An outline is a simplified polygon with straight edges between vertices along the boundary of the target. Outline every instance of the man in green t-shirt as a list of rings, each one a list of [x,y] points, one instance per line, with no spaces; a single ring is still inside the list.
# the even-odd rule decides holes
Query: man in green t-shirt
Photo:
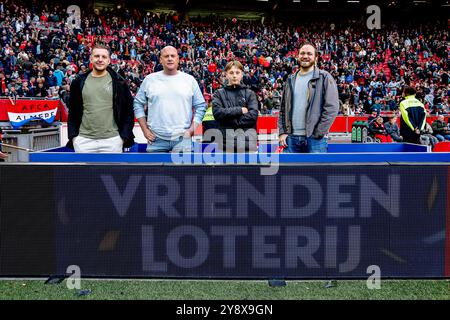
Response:
[[[134,136],[132,132],[134,125],[133,99],[127,84],[120,76],[109,67],[110,61],[110,54],[108,46],[96,45],[92,50],[90,59],[92,66],[92,71],[79,75],[71,84],[69,108],[68,129],[69,142],[67,147],[73,147],[76,152],[87,152],[91,153],[100,152],[122,152],[123,148],[132,147]]]

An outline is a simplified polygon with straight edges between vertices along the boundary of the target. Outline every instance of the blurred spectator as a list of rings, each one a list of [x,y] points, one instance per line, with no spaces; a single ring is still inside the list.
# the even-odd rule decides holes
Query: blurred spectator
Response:
[[[62,83],[65,76],[64,72],[62,71],[62,67],[63,68],[61,64],[58,64],[57,68],[54,73],[54,77],[56,78],[56,85],[60,87],[61,85],[62,87]]]
[[[429,123],[426,122],[425,125],[424,129],[421,133],[420,140],[421,144],[429,146],[433,149],[436,143],[440,142],[439,141],[436,136],[433,135],[433,130]]]
[[[396,142],[401,142],[403,141],[403,137],[400,134],[400,130],[397,124],[397,116],[394,115],[389,118],[389,120],[384,125],[385,128],[387,133],[391,136],[392,140]]]
[[[340,109],[340,114],[344,116],[353,116],[354,114],[354,112],[352,108],[350,106],[348,98],[341,106]]]
[[[39,79],[37,83],[38,83],[36,88],[34,92],[34,96],[36,97],[45,98],[49,96],[48,90],[47,90],[43,79]]]
[[[264,104],[266,112],[269,114],[271,114],[273,109],[277,109],[278,105],[278,101],[274,98],[272,90],[271,92],[270,90],[267,97],[264,101]]]
[[[439,115],[437,119],[432,123],[432,128],[434,136],[441,142],[441,141],[448,140],[450,141],[450,131],[447,123],[445,123],[444,117],[443,115]]]
[[[389,135],[384,126],[383,122],[383,118],[379,115],[375,120],[370,123],[369,128],[370,132],[374,135],[375,139],[377,139],[381,142],[383,143],[388,142],[392,142],[391,136]]]
[[[381,109],[382,111],[381,99],[379,98],[375,98],[375,102],[371,107],[371,112],[376,111],[378,115],[379,113],[380,115]]]
[[[262,112],[279,108],[282,88],[288,76],[299,68],[297,43],[314,40],[318,53],[317,66],[331,74],[336,81],[340,99],[345,102],[348,98],[350,106],[356,115],[369,114],[375,100],[382,111],[392,111],[398,107],[403,87],[408,84],[417,90],[416,98],[425,103],[425,107],[434,113],[445,114],[449,113],[448,100],[450,87],[449,80],[449,34],[446,23],[435,21],[417,27],[416,23],[397,25],[392,23],[377,31],[368,30],[363,22],[344,20],[334,23],[332,30],[324,21],[289,23],[250,21],[235,21],[215,15],[185,19],[176,13],[161,13],[149,12],[142,14],[127,4],[120,8],[90,9],[82,9],[81,29],[70,31],[64,22],[67,16],[65,4],[43,1],[27,3],[18,1],[7,0],[2,2],[3,11],[0,18],[0,75],[0,94],[4,95],[5,90],[13,79],[27,80],[31,92],[39,86],[30,82],[31,77],[45,79],[45,89],[62,85],[65,80],[69,86],[78,73],[88,72],[90,50],[96,41],[109,44],[112,49],[111,59],[119,74],[125,77],[134,96],[146,75],[161,70],[162,66],[158,62],[158,54],[165,45],[172,45],[179,49],[180,61],[180,70],[193,76],[201,87],[203,93],[211,94],[223,85],[223,70],[227,62],[236,59],[246,66],[244,83],[253,89],[263,103]],[[39,97],[48,96],[39,89],[33,93]],[[274,100],[273,104],[269,102],[271,93]]]
[[[369,116],[367,121],[369,125],[376,120],[379,115],[377,111],[378,110],[373,110]]]

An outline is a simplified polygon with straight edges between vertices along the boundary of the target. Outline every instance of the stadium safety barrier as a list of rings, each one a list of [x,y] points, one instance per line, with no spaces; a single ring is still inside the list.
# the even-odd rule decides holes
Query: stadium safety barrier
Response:
[[[7,162],[28,162],[30,152],[24,149],[35,151],[43,150],[60,146],[60,129],[58,125],[46,128],[34,128],[17,130],[11,129],[7,129],[3,130],[3,137],[2,142],[8,145],[3,145],[3,152],[8,154],[8,157],[4,160]],[[17,148],[14,147],[21,147]]]

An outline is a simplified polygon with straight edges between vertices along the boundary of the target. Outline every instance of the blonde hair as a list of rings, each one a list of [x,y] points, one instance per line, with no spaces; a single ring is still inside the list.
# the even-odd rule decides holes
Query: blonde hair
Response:
[[[244,69],[243,65],[239,62],[240,61],[235,60],[233,61],[228,62],[225,68],[225,72],[227,72],[233,67],[235,67],[241,70],[242,72]]]

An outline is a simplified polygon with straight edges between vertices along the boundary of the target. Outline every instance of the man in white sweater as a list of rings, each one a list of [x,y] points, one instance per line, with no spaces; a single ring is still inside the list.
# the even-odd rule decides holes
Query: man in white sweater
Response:
[[[206,108],[206,103],[196,80],[190,75],[178,70],[179,58],[177,50],[171,46],[166,46],[161,50],[160,61],[164,70],[147,75],[142,83],[134,100],[134,108],[135,116],[148,142],[147,152],[192,152],[192,137],[196,128],[202,121]],[[146,120],[144,105],[148,106],[148,115]]]

